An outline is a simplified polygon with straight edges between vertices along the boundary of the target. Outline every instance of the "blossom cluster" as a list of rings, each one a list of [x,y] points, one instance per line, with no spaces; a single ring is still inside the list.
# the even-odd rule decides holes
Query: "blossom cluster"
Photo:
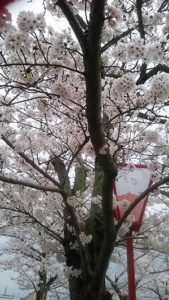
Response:
[[[154,42],[150,42],[146,44],[145,43],[142,39],[136,39],[135,41],[127,42],[129,43],[120,42],[117,44],[112,53],[114,58],[118,59],[120,61],[137,61],[141,60],[147,63],[160,61],[168,58],[167,54],[164,50],[162,46],[163,44],[163,40]]]
[[[15,30],[11,30],[6,34],[5,41],[5,45],[7,49],[12,50],[16,50],[21,48],[25,48],[28,47],[30,40],[28,34],[27,34],[23,32],[19,32]]]
[[[67,278],[72,277],[78,278],[81,274],[81,270],[79,269],[75,269],[71,266],[65,266],[64,273]]]
[[[107,5],[106,15],[107,23],[111,28],[116,28],[116,27],[121,20],[122,18],[122,11],[118,8],[114,6],[111,4],[112,5]]]
[[[83,232],[81,232],[79,236],[80,240],[82,245],[85,246],[85,245],[90,243],[92,239],[92,235],[91,234],[87,235]]]
[[[128,74],[126,74],[121,77],[115,80],[112,86],[112,93],[116,93],[114,94],[121,92],[121,93],[125,93],[130,92],[133,88],[134,90],[135,85],[135,81],[132,75]]]
[[[46,22],[43,14],[41,13],[36,15],[31,11],[21,11],[18,16],[17,21],[17,23],[19,30],[26,32],[32,32],[38,29],[39,30],[44,31],[44,30],[46,26]]]
[[[122,209],[127,209],[129,207],[130,203],[127,199],[123,199],[122,201],[118,201],[118,206]]]
[[[57,97],[60,98],[65,101],[69,99],[70,95],[70,93],[66,86],[60,81],[58,79],[58,81],[52,84],[51,83],[50,89],[51,87],[51,92],[52,94],[56,94]]]
[[[157,102],[163,100],[167,99],[169,96],[169,74],[162,74],[164,73],[154,76],[153,78],[151,86],[150,91],[149,91],[151,95]]]
[[[120,228],[119,232],[118,230],[118,235],[121,237],[127,236],[126,235],[130,230],[131,227],[135,221],[135,218],[133,214],[131,212],[126,219],[125,221]]]
[[[105,144],[100,148],[99,153],[99,154],[104,155],[106,155],[108,151],[109,147],[109,145],[107,144]]]

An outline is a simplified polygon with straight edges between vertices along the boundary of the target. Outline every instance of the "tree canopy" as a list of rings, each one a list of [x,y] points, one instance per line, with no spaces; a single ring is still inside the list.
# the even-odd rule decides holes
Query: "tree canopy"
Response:
[[[43,231],[45,236],[56,241],[56,251],[60,250],[65,262],[71,300],[109,300],[112,296],[105,284],[106,272],[121,229],[125,223],[124,236],[132,224],[129,222],[131,209],[147,195],[163,185],[162,193],[166,194],[169,180],[168,169],[168,153],[169,57],[169,26],[168,1],[148,0],[121,1],[91,0],[43,0],[44,13],[36,13],[29,11],[20,11],[15,26],[7,16],[0,24],[0,133],[1,137],[0,158],[0,204],[2,219],[1,232],[10,226],[22,231],[21,224],[31,223],[29,230]],[[136,163],[147,164],[152,171],[154,184],[135,200],[134,204],[122,220],[118,222],[114,215],[114,204],[112,191],[119,167],[123,162],[131,165]],[[47,9],[56,23],[54,27],[48,25],[45,15]]]

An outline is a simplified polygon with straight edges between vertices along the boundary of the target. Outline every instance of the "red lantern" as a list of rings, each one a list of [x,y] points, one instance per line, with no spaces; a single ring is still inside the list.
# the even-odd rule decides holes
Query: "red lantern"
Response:
[[[124,213],[131,203],[133,203],[136,198],[149,187],[152,183],[152,171],[148,169],[146,165],[130,165],[124,164],[126,165],[119,165],[118,175],[116,179],[114,188],[113,192],[117,201],[117,208],[114,209],[116,219],[119,220],[121,219]],[[132,231],[139,231],[142,224],[143,217],[148,199],[148,196],[147,196],[139,202],[135,207],[130,214],[131,218],[134,221],[131,225],[130,230],[126,237],[127,255],[128,278],[129,300],[136,300],[135,282],[134,259],[134,257]]]
[[[119,169],[117,178],[115,183],[114,192],[118,205],[115,211],[115,217],[120,220],[125,211],[130,204],[143,192],[153,183],[151,179],[152,175],[152,171],[148,169],[146,165],[129,165],[125,165],[119,165]],[[137,206],[133,209],[131,213],[133,217],[133,224],[131,227],[131,231],[139,231],[141,226],[143,217],[148,199],[148,195],[145,198],[141,200]]]
[[[11,15],[7,8],[5,7],[8,5],[16,1],[17,0],[0,0],[0,27],[2,27],[6,25],[6,24],[11,22]]]

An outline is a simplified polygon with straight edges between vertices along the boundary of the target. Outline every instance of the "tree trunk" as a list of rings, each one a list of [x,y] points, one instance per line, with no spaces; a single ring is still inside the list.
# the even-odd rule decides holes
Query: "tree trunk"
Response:
[[[69,286],[70,296],[70,300],[110,300],[112,299],[112,295],[107,291],[106,290],[105,283],[104,285],[101,291],[102,292],[99,292],[97,286],[97,282],[95,285],[95,280],[92,280],[87,283],[83,281],[83,280],[79,278],[71,277],[69,280]]]
[[[46,300],[47,296],[47,289],[42,287],[37,293],[37,295],[36,300]]]
[[[70,277],[69,282],[69,288],[70,296],[70,300],[83,300],[84,298],[83,290],[84,290],[83,282],[80,278]]]

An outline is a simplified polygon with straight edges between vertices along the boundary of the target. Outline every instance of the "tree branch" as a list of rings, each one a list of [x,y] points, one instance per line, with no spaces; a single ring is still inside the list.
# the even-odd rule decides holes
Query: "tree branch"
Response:
[[[158,10],[158,12],[160,12],[167,11],[167,10],[169,6],[169,4],[168,0],[163,0]]]
[[[156,66],[148,72],[143,76],[142,77],[140,76],[136,83],[137,85],[142,84],[143,84],[149,79],[155,75],[159,72],[169,73],[169,67],[165,65],[161,64],[159,64]]]
[[[21,157],[30,165],[46,178],[49,180],[55,185],[59,188],[60,193],[64,192],[63,191],[61,185],[52,177],[48,174],[42,169],[33,161],[26,155],[25,154],[21,152],[17,152],[20,156]],[[4,142],[12,149],[15,151],[15,148],[11,142],[3,135],[1,137]]]
[[[118,36],[117,36],[113,38],[108,42],[101,48],[101,53],[105,52],[105,51],[111,47],[113,45],[117,44],[118,41],[129,34],[130,33],[135,30],[134,26],[133,28],[130,28],[125,31]]]
[[[100,296],[99,294],[102,288],[105,276],[112,251],[115,238],[115,229],[112,216],[112,190],[114,178],[116,177],[117,172],[116,167],[109,151],[104,155],[100,155],[99,151],[102,146],[106,144],[104,129],[102,124],[101,109],[101,35],[104,22],[104,13],[106,1],[104,0],[99,1],[99,6],[98,4],[98,0],[93,0],[91,3],[91,10],[89,26],[89,33],[86,47],[84,50],[85,77],[86,83],[86,101],[87,107],[86,111],[90,136],[96,155],[96,159],[103,171],[102,205],[104,224],[104,237],[98,257],[96,268],[96,277],[93,283],[98,294],[98,299]]]
[[[105,16],[104,11],[105,13],[105,6],[107,1],[105,0],[100,0],[98,4],[98,0],[93,0],[91,3],[91,11],[89,25],[89,47],[91,47],[95,52],[96,50],[98,54],[98,49],[100,52],[100,45],[101,35],[103,27]]]
[[[148,114],[141,112],[139,112],[137,116],[139,118],[141,118],[149,121],[153,123],[155,120],[155,115],[154,117],[150,117]],[[165,124],[167,120],[165,119],[160,118],[160,121],[159,119],[158,123],[163,124]]]
[[[105,277],[110,283],[114,290],[120,298],[121,295],[121,291],[111,278],[107,275]]]
[[[168,198],[169,198],[169,191],[160,190],[160,193]]]
[[[138,22],[138,28],[141,39],[145,40],[145,35],[144,26],[142,14],[142,0],[136,0],[136,7]],[[145,77],[147,68],[147,64],[146,63],[142,63],[141,67],[140,68],[140,79]]]
[[[56,188],[53,188],[49,186],[42,186],[29,182],[25,181],[12,178],[7,177],[0,175],[0,181],[1,181],[12,184],[17,185],[28,187],[32,188],[33,189],[39,190],[47,192],[47,191],[50,192],[57,192],[61,193],[63,191]]]
[[[16,208],[1,206],[0,205],[0,210],[4,210],[11,211],[24,215],[28,217],[41,227],[42,227],[45,232],[54,239],[58,241],[63,245],[64,240],[60,235],[50,228],[46,226],[42,223],[34,216],[32,215],[27,211]]]
[[[78,19],[73,12],[73,11],[70,6],[66,0],[58,0],[57,3],[57,4],[60,8],[65,16],[78,40],[80,45],[83,49],[84,41],[84,36],[82,28],[79,23]]]
[[[25,62],[27,63],[10,63],[0,64],[0,68],[5,68],[15,66],[23,66],[21,67],[26,66],[33,67],[37,66],[49,68],[49,67],[60,68],[66,69],[70,71],[78,73],[82,75],[84,75],[84,73],[76,69],[74,69],[70,67],[58,64],[42,63],[29,63]]]
[[[58,274],[57,274],[54,276],[49,278],[49,280],[47,282],[48,287],[50,287],[56,280],[58,276]]]
[[[138,22],[138,28],[140,35],[140,36],[143,40],[145,37],[144,25],[142,15],[142,0],[136,0],[136,7]]]

